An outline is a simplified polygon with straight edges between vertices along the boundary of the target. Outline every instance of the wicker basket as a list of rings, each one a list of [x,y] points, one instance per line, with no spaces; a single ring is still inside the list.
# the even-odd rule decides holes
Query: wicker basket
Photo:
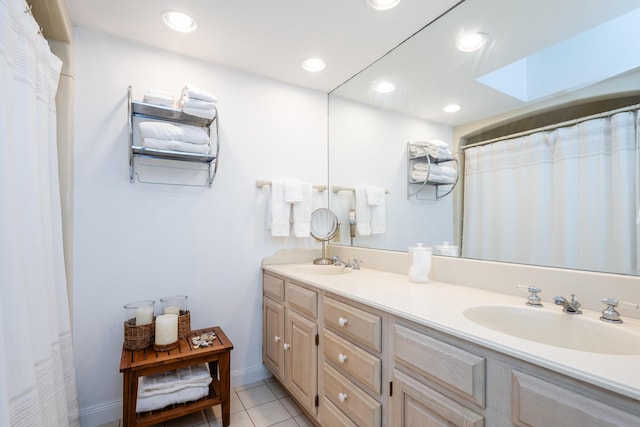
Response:
[[[155,321],[149,324],[137,326],[135,317],[124,322],[124,348],[127,350],[139,350],[144,349],[150,346],[154,343],[155,333]]]
[[[183,338],[188,337],[191,331],[190,316],[190,311],[186,310],[187,311],[181,311],[178,317],[178,340]]]
[[[154,344],[153,343],[153,347],[154,351],[163,352],[169,351],[178,348],[179,344],[179,340],[172,343],[164,345]]]

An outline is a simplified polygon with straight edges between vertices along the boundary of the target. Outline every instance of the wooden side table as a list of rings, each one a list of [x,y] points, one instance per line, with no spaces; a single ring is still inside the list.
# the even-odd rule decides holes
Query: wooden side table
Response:
[[[187,338],[179,339],[179,347],[168,352],[157,352],[150,348],[132,351],[123,349],[121,358],[120,371],[124,374],[123,389],[123,422],[125,427],[149,425],[158,423],[221,404],[223,426],[228,426],[230,422],[230,352],[234,347],[220,327],[213,327],[192,331]],[[208,395],[196,401],[170,405],[162,409],[141,413],[136,413],[136,406],[138,391],[138,381],[139,377],[196,365],[202,363],[208,363],[212,379]],[[212,331],[216,333],[217,338],[210,347],[194,348],[191,337]]]

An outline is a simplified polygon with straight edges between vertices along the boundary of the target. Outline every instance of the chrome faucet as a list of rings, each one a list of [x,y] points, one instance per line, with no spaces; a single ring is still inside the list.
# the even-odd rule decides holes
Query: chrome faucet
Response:
[[[567,301],[565,297],[559,296],[555,296],[554,301],[556,305],[563,305],[563,311],[570,314],[580,314],[583,312],[579,308],[582,304],[575,299],[575,294],[571,294],[571,301]]]
[[[346,266],[346,264],[338,257],[340,256],[333,256],[332,258],[334,266]]]

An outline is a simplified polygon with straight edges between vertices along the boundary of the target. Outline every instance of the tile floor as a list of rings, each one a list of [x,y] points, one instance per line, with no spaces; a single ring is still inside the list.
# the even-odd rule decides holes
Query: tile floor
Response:
[[[231,406],[230,427],[313,427],[313,425],[287,393],[273,378],[238,387],[231,391]],[[206,410],[198,412],[157,425],[165,427],[222,427],[222,421],[220,405]],[[121,427],[121,421],[114,422],[105,424],[99,427]]]

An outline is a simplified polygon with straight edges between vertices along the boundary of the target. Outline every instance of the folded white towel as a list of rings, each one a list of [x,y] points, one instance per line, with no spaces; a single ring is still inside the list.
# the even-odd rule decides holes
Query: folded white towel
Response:
[[[183,89],[183,98],[196,99],[216,103],[218,102],[218,98],[214,95],[199,88],[191,84],[187,84]]]
[[[356,224],[356,230],[360,236],[366,236],[371,235],[371,211],[366,196],[366,192],[363,186],[355,186],[354,190],[355,198]]]
[[[442,183],[451,184],[455,183],[455,179],[456,179],[455,175],[453,176],[446,175],[442,173],[433,173],[433,172],[413,170],[411,173],[411,179],[418,181],[424,181],[428,179],[429,182]]]
[[[192,107],[184,107],[183,106],[182,111],[186,114],[194,116],[211,120],[216,116],[216,109],[190,108]]]
[[[298,180],[289,179],[283,181],[284,197],[285,202],[290,203],[297,203],[303,201],[302,186],[302,182]]]
[[[143,138],[143,147],[154,149],[185,152],[201,154],[208,154],[210,151],[210,144],[195,144],[181,141],[152,138]]]
[[[143,97],[143,102],[148,103],[166,106],[173,106],[175,101],[174,95],[169,92],[159,90],[149,89]]]
[[[180,102],[180,106],[183,108],[190,108],[205,109],[216,110],[216,103],[212,102],[195,99],[187,98],[183,98]]]
[[[300,182],[300,191],[301,199],[299,202],[293,203],[292,213],[293,221],[293,228],[295,237],[309,237],[310,233],[310,227],[312,208],[312,184],[307,182]]]
[[[270,215],[271,222],[270,220],[271,236],[289,236],[290,232],[290,224],[291,204],[284,201],[284,195],[283,182],[280,180],[271,180]]]
[[[211,141],[210,137],[204,129],[196,126],[184,125],[178,125],[165,122],[153,121],[146,121],[138,124],[142,138],[150,138],[181,141],[196,144],[209,144]]]
[[[138,397],[136,404],[136,412],[140,413],[160,409],[172,404],[184,403],[200,399],[208,395],[209,391],[209,386],[191,386],[169,394],[163,394],[144,397]]]
[[[365,190],[367,199],[368,206],[378,206],[384,204],[385,198],[385,192],[384,188],[377,187],[371,186],[365,186]]]
[[[138,396],[146,397],[158,394],[167,394],[191,386],[206,386],[211,383],[211,378],[209,369],[206,363],[205,363],[163,372],[139,378]]]

